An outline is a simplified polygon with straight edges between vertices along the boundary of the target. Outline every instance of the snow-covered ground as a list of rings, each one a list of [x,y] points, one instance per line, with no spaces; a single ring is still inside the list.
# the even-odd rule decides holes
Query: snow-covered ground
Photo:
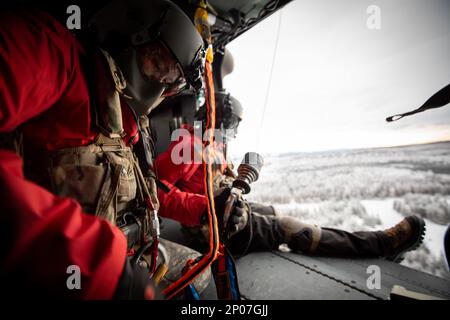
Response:
[[[273,204],[281,214],[297,216],[310,223],[352,231],[385,229],[398,223],[405,215],[416,214],[426,219],[427,231],[424,243],[419,249],[406,255],[402,264],[443,277],[449,277],[442,254],[444,232],[450,222],[450,142],[403,147],[351,150],[314,153],[302,153],[279,155],[270,155],[265,157],[265,165],[262,170],[259,181],[254,184],[248,199],[268,204]]]

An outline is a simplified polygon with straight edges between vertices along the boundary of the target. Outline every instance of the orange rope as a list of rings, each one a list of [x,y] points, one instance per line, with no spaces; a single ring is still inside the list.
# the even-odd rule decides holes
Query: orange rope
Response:
[[[209,237],[210,247],[208,252],[198,263],[193,266],[175,282],[166,288],[163,292],[167,299],[171,299],[198,277],[202,272],[212,264],[217,257],[219,248],[219,236],[218,227],[214,204],[213,186],[212,163],[211,158],[213,150],[214,138],[213,130],[207,130],[215,127],[215,99],[214,86],[212,74],[212,67],[210,62],[206,61],[206,72],[205,76],[206,90],[206,94],[207,120],[206,129],[209,134],[209,146],[206,153],[206,162],[204,155],[203,160],[203,167],[205,178],[204,184],[205,188],[205,194],[208,199],[208,203],[207,207],[209,227]],[[204,142],[204,147],[207,145]]]

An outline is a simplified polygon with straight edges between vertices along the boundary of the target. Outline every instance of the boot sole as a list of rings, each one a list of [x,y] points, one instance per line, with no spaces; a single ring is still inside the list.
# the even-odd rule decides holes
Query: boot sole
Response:
[[[397,263],[401,263],[404,259],[403,255],[408,251],[412,251],[418,248],[423,242],[426,230],[426,225],[425,221],[421,218],[416,216],[417,219],[416,219],[419,224],[419,235],[416,241],[412,244],[393,256],[387,259]]]

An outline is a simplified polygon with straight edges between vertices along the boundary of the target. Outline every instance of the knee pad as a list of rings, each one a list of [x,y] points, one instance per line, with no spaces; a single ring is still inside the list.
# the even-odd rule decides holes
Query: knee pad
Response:
[[[284,234],[284,240],[292,250],[297,250],[305,252],[312,253],[316,250],[320,240],[321,236],[321,228],[316,225],[313,225],[304,223],[299,219],[294,217],[288,216],[278,217],[278,222],[280,227]]]

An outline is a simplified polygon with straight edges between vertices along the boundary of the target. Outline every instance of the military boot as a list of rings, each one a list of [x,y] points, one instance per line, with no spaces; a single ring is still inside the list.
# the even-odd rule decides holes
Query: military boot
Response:
[[[398,262],[402,259],[402,255],[407,252],[415,249],[420,246],[423,240],[425,233],[425,222],[422,218],[415,216],[408,216],[396,225],[393,227],[385,230],[382,232],[386,235],[390,245],[390,254],[386,258],[386,259]]]

